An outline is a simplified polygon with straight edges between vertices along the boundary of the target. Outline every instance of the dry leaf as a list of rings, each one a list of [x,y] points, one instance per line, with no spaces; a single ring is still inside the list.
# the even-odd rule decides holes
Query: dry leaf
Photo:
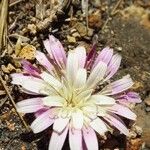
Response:
[[[24,46],[21,50],[19,54],[19,57],[25,59],[31,60],[35,59],[36,48],[34,46],[27,44],[29,45]]]

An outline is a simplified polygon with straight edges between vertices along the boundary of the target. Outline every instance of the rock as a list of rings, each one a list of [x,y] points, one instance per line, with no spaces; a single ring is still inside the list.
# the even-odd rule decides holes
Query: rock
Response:
[[[136,138],[137,135],[135,131],[130,131],[129,136],[130,139],[132,139]]]
[[[37,27],[33,24],[28,24],[27,28],[30,32],[31,34],[35,35],[37,32]]]
[[[138,136],[141,136],[143,132],[142,128],[136,125],[133,125],[131,129],[130,128],[129,139],[134,139]]]
[[[82,37],[86,36],[87,34],[87,27],[83,24],[79,22],[77,22],[76,25],[76,29]]]
[[[94,30],[90,28],[88,28],[88,35],[89,37],[93,36]]]
[[[74,29],[72,29],[70,30],[71,34],[76,32],[78,30]]]
[[[135,130],[135,133],[136,131],[137,135],[141,136],[143,132],[142,128],[136,125],[134,126]]]
[[[150,112],[150,107],[146,107],[145,110],[146,112]]]
[[[13,65],[9,63],[7,66],[3,65],[1,66],[1,70],[2,69],[4,73],[10,73],[12,71],[16,70],[14,66]]]
[[[81,37],[79,33],[77,32],[73,33],[72,36],[76,38],[80,38]]]
[[[96,7],[100,7],[101,5],[101,1],[99,0],[94,0],[90,1],[91,4]]]
[[[144,101],[147,106],[150,106],[150,97],[147,97]]]
[[[145,107],[145,111],[148,112],[150,112],[150,97],[147,97],[144,101],[146,105]]]
[[[116,48],[118,51],[122,51],[122,47],[118,47]]]
[[[68,42],[72,44],[76,43],[76,41],[75,37],[69,36],[68,34],[67,38]]]

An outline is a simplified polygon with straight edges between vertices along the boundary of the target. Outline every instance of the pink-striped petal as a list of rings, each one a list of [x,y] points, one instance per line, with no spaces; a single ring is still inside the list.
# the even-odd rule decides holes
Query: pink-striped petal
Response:
[[[132,120],[136,120],[136,116],[135,113],[133,113],[130,109],[125,106],[118,104],[116,104],[111,107],[110,108],[108,111],[112,112],[119,115]]]
[[[23,60],[22,59],[21,63],[23,66],[24,71],[29,74],[31,75],[38,76],[39,76],[39,75],[41,72],[38,68],[34,67],[29,61]]]
[[[43,41],[44,46],[49,55],[51,59],[54,59],[52,53],[50,45],[50,43],[49,39],[47,39]]]
[[[50,119],[53,118],[52,113],[53,110],[49,110],[45,112],[40,115],[33,121],[31,125],[31,129],[32,129],[34,133],[38,133],[44,130],[50,126],[54,123],[54,119]]]
[[[86,128],[82,130],[83,132],[83,136],[86,146],[88,150],[98,150],[98,142],[95,132],[92,128],[87,128],[86,130]]]
[[[116,97],[117,101],[121,104],[127,105],[131,103],[141,103],[142,101],[138,93],[134,92],[127,92],[129,93],[125,93],[121,95],[117,96]]]
[[[86,82],[87,86],[87,87],[91,87],[96,86],[96,84],[100,82],[103,78],[105,74],[107,69],[107,65],[103,62],[100,61],[95,67],[90,74],[87,80],[87,84]]]
[[[92,47],[88,54],[87,54],[85,67],[86,69],[90,69],[93,65],[95,59],[96,53],[96,44],[95,42],[92,46]]]
[[[65,141],[68,131],[68,127],[66,127],[66,129],[60,134],[56,133],[58,132],[53,131],[53,133],[52,133],[49,145],[49,150],[62,150],[63,145]]]
[[[125,96],[125,97],[129,102],[136,103],[141,103],[142,101],[138,93],[134,92],[128,92]]]
[[[39,51],[37,51],[36,54],[36,58],[40,64],[46,68],[49,72],[52,72],[53,67],[49,60],[48,59],[45,54]]]
[[[44,107],[43,108],[35,112],[34,114],[36,118],[48,110],[50,108]]]
[[[66,63],[66,55],[63,47],[59,40],[54,37],[53,35],[49,35],[49,51],[48,51],[50,55],[51,53],[53,57],[57,63],[60,67],[64,67]]]
[[[41,98],[30,98],[32,99],[27,99],[19,102],[16,104],[17,108],[18,113],[19,112],[26,113],[32,113],[37,111],[43,108],[43,107],[42,103]]]
[[[106,73],[106,76],[105,81],[111,78],[118,70],[120,66],[121,60],[121,56],[119,54],[115,54],[112,58],[109,64],[108,65],[108,69]]]
[[[100,93],[103,94],[108,95],[112,95],[120,93],[127,90],[128,89],[132,87],[133,83],[133,82],[129,75],[124,76],[123,78],[113,82],[106,86]]]
[[[82,150],[82,137],[81,130],[71,129],[70,127],[69,132],[69,141],[70,149],[73,150]]]
[[[103,118],[116,128],[122,133],[128,136],[129,132],[127,128],[121,120],[120,118],[115,115],[113,116],[107,114],[104,118],[103,116]]]
[[[101,51],[97,57],[97,59],[96,59],[94,64],[93,67],[94,67],[101,61],[107,64],[107,66],[110,61],[113,55],[113,49],[112,49],[108,47],[105,48]]]

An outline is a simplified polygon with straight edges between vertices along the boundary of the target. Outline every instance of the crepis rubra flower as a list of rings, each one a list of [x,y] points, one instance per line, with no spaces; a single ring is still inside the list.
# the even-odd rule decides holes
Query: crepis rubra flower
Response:
[[[42,69],[39,69],[35,67],[30,63],[26,61],[22,61],[24,73],[20,73],[12,74],[12,83],[21,86],[23,91],[26,93],[38,96],[35,98],[27,99],[17,103],[18,112],[27,113],[35,113],[36,118],[30,126],[34,133],[38,133],[53,125],[53,130],[49,145],[49,150],[61,150],[68,133],[69,137],[70,150],[80,150],[84,149],[93,150],[98,150],[98,144],[96,132],[102,136],[113,127],[117,128],[122,134],[128,135],[129,131],[121,119],[123,117],[133,120],[136,120],[136,115],[123,103],[137,103],[141,102],[138,93],[126,91],[133,86],[133,82],[129,75],[124,76],[123,78],[116,81],[110,82],[110,78],[116,73],[120,65],[121,57],[119,54],[114,54],[112,49],[108,47],[104,48],[101,52],[97,54],[94,47],[88,55],[84,47],[80,46],[71,51],[69,51],[67,56],[61,43],[54,36],[50,35],[48,39],[44,41],[44,45],[48,53],[47,55],[41,52],[37,51],[36,58]],[[83,147],[83,142],[85,143]]]

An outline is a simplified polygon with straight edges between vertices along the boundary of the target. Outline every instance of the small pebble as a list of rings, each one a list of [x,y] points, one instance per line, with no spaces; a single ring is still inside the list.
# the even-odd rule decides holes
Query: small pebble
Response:
[[[67,38],[68,42],[72,44],[76,43],[76,41],[75,37],[69,36],[68,34]]]
[[[90,28],[88,28],[88,35],[89,37],[93,36],[94,30]]]
[[[118,52],[119,51],[122,51],[122,47],[117,47]]]
[[[136,125],[135,127],[134,127],[137,134],[141,136],[143,132],[142,128]]]
[[[87,32],[87,29],[85,25],[79,22],[76,24],[76,28],[79,33],[82,37],[86,36]]]
[[[144,101],[147,106],[150,106],[150,97],[147,97]]]
[[[77,38],[81,37],[79,33],[77,32],[76,32],[71,35],[76,38]]]
[[[129,134],[129,138],[133,139],[136,138],[137,135],[135,131],[131,131]]]

